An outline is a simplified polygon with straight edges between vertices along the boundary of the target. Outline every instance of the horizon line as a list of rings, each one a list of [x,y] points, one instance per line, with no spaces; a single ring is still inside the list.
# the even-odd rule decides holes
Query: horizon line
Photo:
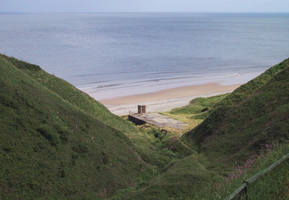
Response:
[[[166,14],[164,13],[179,14],[289,14],[289,12],[226,12],[214,12],[216,11],[210,12],[187,12],[169,11],[140,11],[142,12],[136,11],[105,11],[99,12],[101,11],[91,12],[65,12],[67,11],[61,12],[1,12],[0,10],[0,14],[131,14],[154,13],[161,13]]]

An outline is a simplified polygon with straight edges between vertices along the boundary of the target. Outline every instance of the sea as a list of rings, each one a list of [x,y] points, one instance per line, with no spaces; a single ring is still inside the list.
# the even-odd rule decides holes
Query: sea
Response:
[[[1,13],[0,18],[0,53],[31,63],[39,65],[44,70],[69,82],[79,89],[90,94],[97,100],[154,92],[166,89],[209,83],[218,83],[222,85],[241,84],[245,83],[262,73],[267,69],[289,57],[289,14],[227,13],[99,13],[65,14],[31,14]]]

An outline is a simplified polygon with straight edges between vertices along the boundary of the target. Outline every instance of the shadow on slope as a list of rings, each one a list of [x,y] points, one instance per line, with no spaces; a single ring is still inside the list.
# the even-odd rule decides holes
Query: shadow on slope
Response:
[[[103,105],[95,100],[85,93],[79,90],[64,80],[57,77],[53,75],[49,74],[40,68],[39,66],[28,63],[6,56],[2,55],[3,58],[8,61],[13,65],[28,75],[32,78],[37,82],[66,100],[73,105],[77,107],[82,110],[88,114],[112,127],[113,127],[123,132],[129,133],[131,132],[135,132],[138,130],[132,124],[113,114]]]
[[[39,82],[45,81],[48,86],[50,81],[55,81],[54,76],[49,81],[47,77],[36,81],[22,71],[30,70],[30,74],[39,72],[40,68],[32,65],[16,68],[6,57],[0,56],[0,108],[1,112],[0,125],[0,198],[23,199],[74,198],[102,199],[111,196],[119,189],[133,187],[138,183],[138,179],[150,179],[154,170],[149,166],[134,152],[132,142],[121,132],[103,123],[85,112],[69,102],[73,102],[73,94],[64,94],[72,98],[68,100],[60,97],[61,91],[55,93]],[[78,91],[75,96],[81,95],[88,97]],[[90,104],[82,106],[89,108]],[[101,115],[103,119],[106,115]],[[60,85],[66,83],[60,82]]]
[[[183,140],[192,147],[196,148],[202,155],[200,159],[207,169],[215,170],[218,172],[229,171],[233,164],[240,164],[250,157],[257,154],[266,144],[270,144],[274,142],[283,142],[289,140],[289,126],[288,122],[289,114],[289,61],[288,59],[283,62],[273,67],[260,76],[239,88],[229,95],[215,106],[216,108],[209,117],[204,120],[204,122],[183,136]]]
[[[92,117],[99,120],[104,123],[120,131],[126,135],[133,143],[133,148],[142,158],[146,162],[152,165],[157,167],[158,169],[164,166],[169,163],[172,157],[168,157],[168,155],[158,151],[160,150],[156,146],[151,144],[152,138],[148,135],[139,131],[132,122],[127,121],[111,113],[107,108],[97,101],[95,100],[85,93],[79,90],[64,80],[47,73],[38,66],[25,62],[3,55],[1,55],[3,59],[7,61],[16,67],[47,89],[57,95],[61,98],[65,100],[72,105],[86,113]]]

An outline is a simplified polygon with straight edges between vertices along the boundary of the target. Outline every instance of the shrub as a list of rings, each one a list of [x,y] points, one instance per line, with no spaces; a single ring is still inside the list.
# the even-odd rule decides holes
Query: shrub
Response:
[[[88,147],[82,144],[76,144],[78,145],[74,145],[72,148],[73,151],[79,154],[83,154],[88,153]]]
[[[48,140],[52,146],[55,146],[59,144],[59,138],[57,134],[53,132],[49,126],[47,125],[42,125],[38,127],[37,130],[40,134]]]

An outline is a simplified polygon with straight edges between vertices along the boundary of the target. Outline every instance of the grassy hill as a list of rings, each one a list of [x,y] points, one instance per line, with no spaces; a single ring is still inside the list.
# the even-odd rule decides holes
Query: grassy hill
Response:
[[[239,88],[215,105],[214,111],[197,127],[184,135],[183,139],[187,144],[196,149],[201,153],[202,157],[207,168],[217,170],[226,169],[234,164],[240,164],[252,156],[258,154],[265,146],[274,143],[281,143],[286,142],[289,138],[289,126],[288,122],[289,114],[289,59],[271,68],[261,75]],[[207,162],[204,160],[211,160],[211,162]]]
[[[247,98],[252,95],[258,90],[266,84],[276,75],[285,69],[288,68],[289,63],[289,59],[287,59],[282,62],[270,68],[260,75],[252,80],[236,89],[234,92],[229,95],[223,100],[215,104],[214,107],[216,108],[220,106],[227,106],[236,105],[242,102]]]
[[[69,102],[69,103],[82,110],[91,116],[95,118],[100,120],[108,125],[117,129],[124,132],[136,132],[137,130],[133,125],[122,119],[110,113],[107,108],[100,103],[95,100],[85,93],[79,90],[64,80],[57,77],[53,75],[49,74],[43,70],[38,66],[25,62],[6,56],[2,55],[1,57],[11,64],[15,67],[19,69],[26,74],[35,81],[49,90],[54,93],[58,95],[63,99]]]
[[[85,197],[91,199],[102,199],[110,196],[120,189],[134,187],[140,179],[148,179],[154,172],[151,166],[147,165],[135,151],[132,142],[120,131],[136,131],[135,127],[110,113],[102,106],[64,81],[58,79],[42,71],[39,67],[0,55],[0,108],[1,112],[0,125],[0,198],[19,199],[53,199],[78,197]],[[118,130],[114,128],[108,125],[116,126]]]
[[[189,106],[172,110],[167,115],[189,123],[193,129],[183,134],[180,130],[166,129],[165,134],[155,127],[147,125],[137,126],[111,113],[101,104],[65,81],[47,73],[39,67],[4,55],[0,55],[0,183],[0,199],[124,199],[223,199],[239,185],[241,181],[267,167],[288,151],[289,131],[288,119],[289,115],[289,59],[274,66],[255,79],[242,86],[230,94],[207,98],[194,99]],[[273,182],[268,187],[260,186],[254,190],[264,191],[274,194],[280,199],[288,197],[286,187],[289,183],[286,164],[276,173],[271,174],[278,183],[273,186]],[[235,166],[245,166],[248,161],[251,168],[228,184],[227,179],[239,169]],[[252,163],[257,157],[262,159]]]
[[[272,67],[261,75],[236,90],[230,94],[206,98],[199,98],[191,101],[191,105],[173,110],[166,114],[181,120],[183,119],[192,124],[197,123],[202,119],[206,119],[201,124],[174,141],[171,145],[177,145],[177,141],[183,141],[191,148],[192,153],[177,161],[171,162],[164,170],[162,174],[145,187],[124,195],[122,199],[223,199],[239,187],[242,182],[275,162],[284,155],[288,153],[289,129],[288,119],[289,115],[289,64],[288,59]],[[288,161],[250,188],[252,199],[283,199],[288,197],[287,189],[289,182],[287,169]],[[176,151],[185,151],[181,148]]]
[[[2,59],[3,59],[10,63],[17,68],[22,72],[27,75],[36,82],[52,92],[78,109],[82,110],[84,112],[88,115],[120,131],[126,135],[133,143],[133,148],[142,158],[146,162],[158,168],[165,166],[171,160],[171,156],[168,157],[167,152],[160,152],[158,147],[152,144],[153,139],[150,135],[140,132],[137,127],[130,122],[123,119],[113,114],[104,106],[100,103],[95,100],[85,93],[79,90],[64,80],[47,73],[38,66],[25,62],[3,55],[1,55]]]
[[[255,79],[242,86],[230,94],[207,98],[199,98],[192,101],[191,105],[181,108],[175,109],[166,114],[180,120],[184,119],[192,124],[202,119],[205,119],[202,123],[192,130],[187,132],[181,137],[172,138],[165,143],[175,147],[177,152],[184,152],[184,147],[180,144],[183,140],[191,149],[191,153],[185,155],[183,159],[174,161],[165,167],[160,175],[145,186],[119,196],[124,199],[223,199],[237,188],[243,181],[264,169],[284,155],[288,153],[288,147],[276,148],[283,143],[286,145],[289,138],[289,127],[288,123],[289,111],[289,84],[289,63],[286,59],[284,62],[274,66]],[[272,172],[269,177],[262,182],[262,186],[256,186],[255,191],[261,191],[266,195],[261,198],[268,199],[282,195],[287,197],[286,190],[289,180],[280,178],[287,176],[286,168],[286,164],[277,170],[277,174]],[[242,171],[242,176],[238,174],[239,167],[243,166]],[[179,143],[180,149],[176,148]],[[276,146],[275,150],[272,146]]]

